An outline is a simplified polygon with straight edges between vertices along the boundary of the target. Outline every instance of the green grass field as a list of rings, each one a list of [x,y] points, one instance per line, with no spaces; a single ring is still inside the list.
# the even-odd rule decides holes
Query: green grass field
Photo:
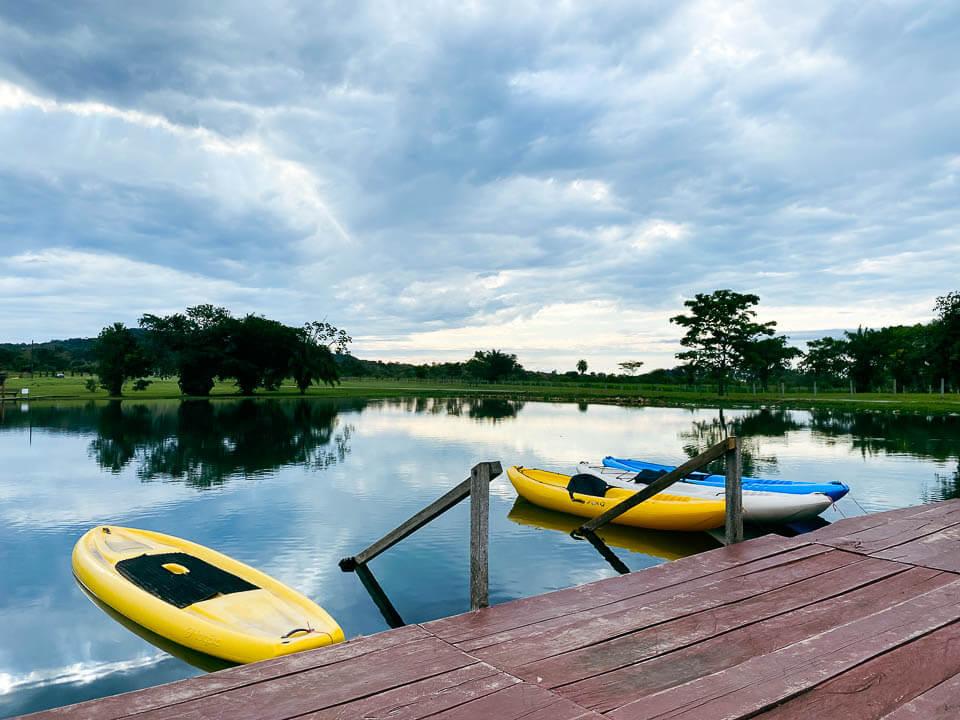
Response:
[[[734,391],[721,397],[714,392],[697,392],[672,386],[662,386],[590,382],[489,384],[473,384],[410,379],[382,380],[346,378],[337,387],[313,386],[307,392],[307,397],[387,397],[425,395],[434,396],[476,394],[509,396],[520,399],[566,402],[588,402],[633,405],[640,404],[663,405],[701,405],[731,407],[776,406],[795,408],[832,407],[853,410],[881,410],[916,413],[960,413],[960,395],[932,393],[883,394],[879,393],[818,393],[788,389],[783,396],[778,392],[757,393]],[[108,399],[106,391],[89,392],[85,386],[91,376],[58,378],[50,377],[21,378],[14,376],[7,379],[6,392],[8,398],[28,398],[33,401]],[[182,398],[176,380],[155,378],[145,391],[134,391],[130,382],[125,387],[123,397],[128,400]],[[291,380],[275,392],[257,391],[257,397],[296,397],[300,394]],[[236,397],[238,391],[231,381],[217,383],[210,394],[214,397]],[[29,396],[21,396],[21,387],[29,390]]]

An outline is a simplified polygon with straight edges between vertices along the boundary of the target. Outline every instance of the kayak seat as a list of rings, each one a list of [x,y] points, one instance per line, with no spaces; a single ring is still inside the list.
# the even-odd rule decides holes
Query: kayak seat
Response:
[[[146,554],[118,561],[114,567],[127,580],[167,603],[182,608],[221,595],[258,589],[258,587],[239,577],[210,564],[201,559],[182,552],[156,554]]]
[[[643,469],[634,476],[632,480],[637,483],[649,484],[667,474],[667,471],[661,470]]]
[[[571,499],[575,502],[585,502],[574,498],[574,493],[599,497],[605,497],[607,490],[614,486],[609,485],[599,477],[591,474],[581,473],[572,476],[569,481],[567,487]]]

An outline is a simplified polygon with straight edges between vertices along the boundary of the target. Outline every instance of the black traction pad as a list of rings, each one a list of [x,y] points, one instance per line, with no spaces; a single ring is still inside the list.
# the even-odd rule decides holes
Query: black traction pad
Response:
[[[258,589],[258,587],[243,579],[186,553],[165,553],[150,555],[146,554],[116,562],[115,568],[124,578],[167,603],[182,608],[216,596]],[[187,573],[178,574],[165,569],[163,564],[175,563],[188,569]]]

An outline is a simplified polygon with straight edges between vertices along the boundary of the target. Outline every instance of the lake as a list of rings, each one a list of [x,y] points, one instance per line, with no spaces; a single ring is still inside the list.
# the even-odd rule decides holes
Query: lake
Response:
[[[744,474],[793,480],[839,479],[853,487],[851,493],[823,515],[829,520],[960,496],[960,417],[763,409],[727,410],[522,402],[495,398],[401,400],[241,400],[36,404],[5,403],[0,410],[0,684],[0,718],[141,688],[200,674],[211,662],[172,649],[177,657],[148,642],[93,604],[73,580],[70,561],[73,544],[87,529],[103,523],[157,530],[208,545],[271,574],[316,601],[337,619],[348,638],[385,631],[387,624],[355,575],[339,571],[338,559],[356,553],[467,477],[476,462],[491,460],[571,473],[580,460],[597,460],[608,454],[675,464],[717,442],[725,430],[744,438]],[[504,475],[491,484],[490,549],[490,602],[494,604],[612,576],[615,572],[590,544],[568,536],[577,520],[520,502]],[[466,501],[369,564],[404,622],[419,622],[466,611],[469,605],[469,505]],[[717,546],[708,536],[612,528],[604,534],[609,546],[632,571]]]

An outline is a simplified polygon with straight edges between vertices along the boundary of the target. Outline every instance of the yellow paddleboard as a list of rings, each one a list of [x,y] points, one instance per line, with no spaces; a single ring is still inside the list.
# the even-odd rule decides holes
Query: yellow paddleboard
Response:
[[[78,580],[90,594],[128,619],[176,643],[231,662],[248,663],[344,641],[343,631],[327,612],[307,598],[260,571],[213,550],[179,538],[150,531],[113,526],[101,526],[84,533],[73,550],[72,566]]]
[[[571,476],[546,471],[515,466],[508,468],[508,477],[519,495],[531,502],[545,508],[589,518],[596,517],[637,492],[623,488],[610,487],[602,497],[574,492],[571,496],[567,489]],[[725,503],[721,500],[711,500],[664,494],[657,494],[620,515],[611,522],[656,530],[699,531],[721,527],[725,521]]]

